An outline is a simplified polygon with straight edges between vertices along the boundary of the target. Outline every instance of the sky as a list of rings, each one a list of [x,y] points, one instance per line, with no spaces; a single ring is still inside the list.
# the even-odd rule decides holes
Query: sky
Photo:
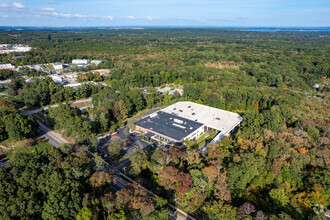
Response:
[[[104,26],[108,27],[115,26],[197,26],[201,27],[212,26],[227,27],[225,26],[254,27],[330,27],[330,0],[17,0],[13,1],[5,0],[0,0],[0,26],[52,26],[57,27],[76,26],[80,27],[89,26]]]

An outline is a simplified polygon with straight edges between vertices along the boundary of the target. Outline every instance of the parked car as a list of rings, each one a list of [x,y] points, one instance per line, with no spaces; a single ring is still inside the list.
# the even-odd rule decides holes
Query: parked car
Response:
[[[111,137],[113,137],[119,134],[116,132],[115,132],[111,134]]]

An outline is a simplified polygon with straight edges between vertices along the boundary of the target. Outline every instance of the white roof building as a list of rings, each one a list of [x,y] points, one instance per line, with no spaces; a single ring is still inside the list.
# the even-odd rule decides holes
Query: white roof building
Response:
[[[208,129],[213,129],[220,132],[214,139],[213,142],[219,142],[223,136],[227,136],[238,126],[239,126],[243,119],[239,114],[211,107],[191,102],[186,101],[182,102],[178,102],[172,105],[162,109],[162,111],[198,122],[202,123]]]
[[[11,46],[13,47],[8,46],[10,44],[4,44],[2,45],[7,45],[7,46],[3,46],[0,48],[5,48],[7,49],[0,50],[0,54],[7,54],[13,52],[27,52],[31,50],[32,48],[28,46],[20,44],[16,44]]]
[[[183,95],[183,91],[182,89],[167,87],[162,88],[158,87],[157,89],[163,96],[167,91],[169,95],[173,95],[176,90],[181,96]]]
[[[87,81],[89,82],[76,83],[64,85],[64,87],[77,87],[85,84],[89,84],[98,85],[97,83],[92,81]]]
[[[63,82],[62,78],[57,75],[50,75],[50,76],[56,85],[57,84],[61,84]]]
[[[13,69],[16,67],[11,64],[0,64],[0,69]]]
[[[54,63],[52,64],[55,70],[62,70],[63,69],[63,65],[60,63]]]
[[[72,62],[72,64],[81,65],[86,65],[90,63],[90,60],[88,59],[73,59]]]

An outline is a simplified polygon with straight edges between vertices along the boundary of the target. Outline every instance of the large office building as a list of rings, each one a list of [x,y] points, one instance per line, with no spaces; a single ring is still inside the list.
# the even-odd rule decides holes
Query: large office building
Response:
[[[172,143],[183,143],[186,139],[190,140],[194,140],[200,137],[204,133],[216,132],[217,134],[211,142],[219,142],[224,136],[228,136],[236,127],[240,125],[242,118],[239,114],[203,105],[191,102],[178,102],[141,119],[135,123],[137,131],[144,133],[147,137],[155,136],[160,139]]]

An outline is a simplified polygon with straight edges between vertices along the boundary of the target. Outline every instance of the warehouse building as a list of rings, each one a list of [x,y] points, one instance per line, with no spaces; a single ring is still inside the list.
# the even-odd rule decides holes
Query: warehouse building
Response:
[[[174,104],[148,116],[143,118],[135,123],[137,131],[141,132],[148,136],[154,135],[163,141],[174,143],[183,143],[186,139],[191,140],[195,140],[204,133],[216,132],[217,134],[211,142],[219,142],[224,136],[228,136],[235,128],[239,126],[242,121],[242,118],[239,114],[215,108],[191,102],[178,102]]]
[[[138,131],[144,133],[146,137],[154,136],[166,142],[173,143],[183,143],[186,139],[191,140],[196,139],[204,132],[203,127],[204,127],[202,123],[197,122],[167,113],[162,111],[158,111],[140,120],[135,123],[136,129]]]

